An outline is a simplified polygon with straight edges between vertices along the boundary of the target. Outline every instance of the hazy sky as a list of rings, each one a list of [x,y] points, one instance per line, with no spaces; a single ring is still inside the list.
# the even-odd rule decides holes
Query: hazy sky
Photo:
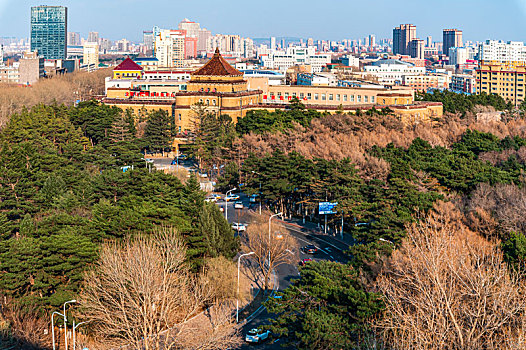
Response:
[[[69,8],[68,30],[79,32],[85,37],[89,31],[98,31],[101,36],[115,40],[125,37],[134,41],[141,40],[143,30],[147,30],[156,25],[162,28],[176,28],[178,22],[186,17],[197,22],[214,33],[235,34],[252,37],[287,36],[336,40],[347,38],[360,38],[373,33],[379,38],[391,37],[393,27],[401,23],[414,23],[417,27],[417,36],[424,39],[431,34],[435,40],[441,40],[441,29],[446,28],[458,28],[463,30],[465,40],[480,40],[493,39],[526,41],[526,0],[440,0],[436,1],[416,0],[271,0],[264,1],[218,0],[56,0],[43,1],[12,0],[0,0],[0,36],[29,37],[30,6],[39,5],[65,5]]]

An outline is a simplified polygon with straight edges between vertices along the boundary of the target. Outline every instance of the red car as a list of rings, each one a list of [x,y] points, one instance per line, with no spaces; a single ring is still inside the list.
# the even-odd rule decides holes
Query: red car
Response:
[[[306,259],[302,259],[299,263],[300,266],[304,266],[309,262],[314,261],[310,258],[304,258]]]

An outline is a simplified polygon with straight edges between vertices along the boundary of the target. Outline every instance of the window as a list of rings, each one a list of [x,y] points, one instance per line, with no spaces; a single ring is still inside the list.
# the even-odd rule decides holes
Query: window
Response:
[[[210,102],[208,98],[206,101],[206,105],[210,105]]]
[[[371,103],[374,103],[375,101],[375,97],[373,96],[371,96]]]
[[[329,100],[332,101],[333,99],[333,94],[329,94]]]
[[[217,104],[216,100],[214,100],[212,101],[214,106],[216,106],[216,102]]]
[[[286,100],[289,96],[289,94],[287,91],[284,96],[285,96]]]
[[[179,121],[183,120],[182,119],[182,117],[180,113],[179,112],[178,117]]]
[[[368,96],[364,96],[364,102],[367,103],[368,103]]]
[[[304,99],[304,93],[300,93],[299,95],[300,99]]]
[[[319,96],[316,92],[314,95],[314,99],[317,100],[319,99]]]
[[[307,99],[310,100],[312,99],[312,94],[311,93],[307,93]]]
[[[338,93],[336,96],[336,100],[339,101],[340,101],[340,96]]]
[[[321,94],[321,100],[325,101],[326,99],[326,94]]]
[[[280,97],[282,95],[281,92],[277,92],[277,96]]]
[[[199,102],[201,105],[203,103],[203,99],[200,99]]]
[[[343,101],[347,101],[347,95],[343,95]]]
[[[361,101],[361,95],[358,95],[357,98],[357,102],[360,103]]]
[[[350,101],[353,102],[355,101],[355,96],[354,95],[350,95]]]

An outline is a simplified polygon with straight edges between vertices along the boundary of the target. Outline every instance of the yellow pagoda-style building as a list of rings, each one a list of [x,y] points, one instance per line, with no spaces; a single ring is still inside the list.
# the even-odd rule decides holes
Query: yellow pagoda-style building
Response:
[[[290,99],[297,98],[309,108],[323,112],[336,113],[340,111],[354,113],[358,110],[366,110],[374,107],[378,109],[385,107],[391,108],[397,117],[408,122],[421,121],[441,117],[443,112],[442,104],[437,102],[415,102],[413,89],[402,87],[389,89],[381,87],[310,86],[296,85],[281,85],[269,84],[268,78],[254,77],[245,78],[243,74],[228,63],[217,48],[211,59],[199,69],[192,72],[179,70],[159,71],[148,71],[128,58],[114,69],[113,79],[106,78],[106,96],[100,100],[109,105],[113,105],[125,110],[131,108],[139,119],[145,117],[152,111],[161,109],[166,111],[174,118],[181,143],[185,142],[185,135],[194,129],[197,104],[202,104],[209,113],[230,116],[234,124],[251,110],[266,110],[273,111],[288,108]]]
[[[249,90],[247,81],[243,78],[243,74],[230,65],[221,55],[217,48],[212,58],[203,66],[191,74],[191,78],[186,85],[186,90],[168,94],[160,94],[151,95],[133,88],[133,87],[114,89],[101,101],[107,104],[117,106],[124,110],[131,108],[139,117],[153,110],[163,109],[170,113],[175,119],[179,133],[192,130],[194,124],[195,114],[194,109],[196,104],[202,103],[208,112],[220,115],[229,115],[234,122],[246,115],[247,111],[261,102],[262,90]]]

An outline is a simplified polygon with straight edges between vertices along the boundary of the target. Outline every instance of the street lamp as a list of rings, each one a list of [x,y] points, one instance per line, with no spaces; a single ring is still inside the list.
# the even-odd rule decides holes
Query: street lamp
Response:
[[[236,310],[236,323],[240,322],[239,321],[239,301],[240,277],[240,261],[242,257],[252,255],[256,253],[254,252],[248,252],[250,253],[243,254],[239,256],[238,261],[238,265],[237,284],[237,291]]]
[[[76,301],[74,298],[73,300],[67,301],[63,304],[63,313],[64,321],[65,339],[65,348],[66,350],[68,349],[67,336],[67,320],[66,309],[66,305],[70,303],[76,303]]]
[[[275,214],[274,214],[269,217],[269,245],[268,262],[269,268],[270,270],[271,262],[271,222],[272,218],[278,216],[282,216],[282,212],[279,213]]]
[[[259,179],[259,213],[261,216],[262,212],[262,197],[261,188],[262,186],[261,179]],[[251,171],[251,172],[260,176],[261,176],[261,174],[255,171]]]
[[[236,190],[237,188],[234,187],[234,188],[226,192],[225,201],[225,217],[228,223],[228,203],[226,198],[230,195],[228,194]]]
[[[64,314],[60,313],[55,311],[54,313],[53,311],[51,318],[52,334],[53,350],[55,350],[55,345],[54,330],[54,315],[57,314],[57,315],[65,317]]]
[[[91,321],[80,322],[82,323],[75,324],[75,321],[73,321],[73,350],[77,349],[76,348],[76,328],[77,328],[81,325],[89,322]]]

